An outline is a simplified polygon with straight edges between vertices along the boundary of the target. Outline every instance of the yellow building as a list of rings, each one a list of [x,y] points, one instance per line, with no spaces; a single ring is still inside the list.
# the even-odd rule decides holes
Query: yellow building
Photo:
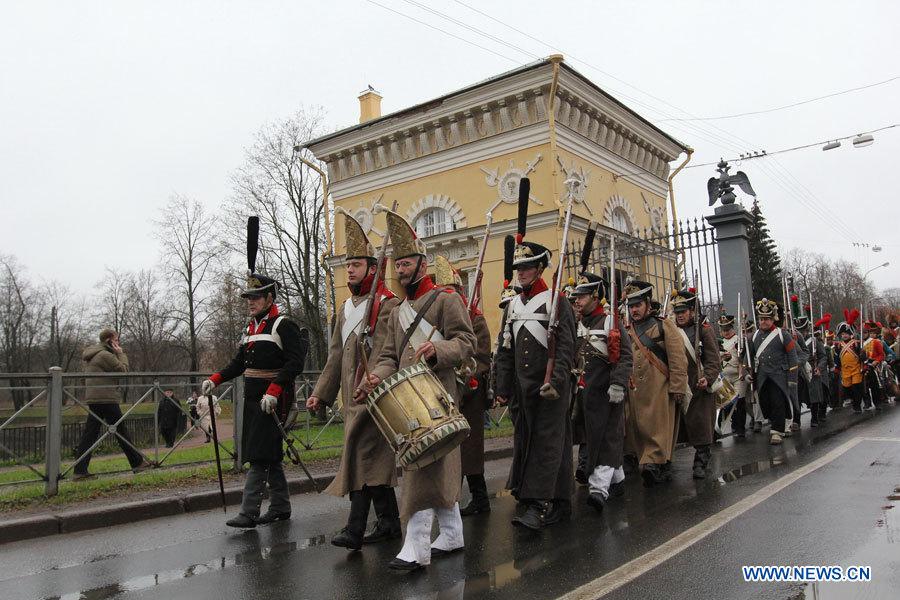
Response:
[[[398,203],[398,212],[408,218],[433,254],[444,254],[463,274],[465,282],[475,268],[488,213],[492,209],[493,225],[484,263],[483,308],[489,324],[499,323],[498,301],[502,285],[503,237],[516,229],[518,179],[526,174],[532,182],[527,238],[551,248],[554,260],[545,276],[549,282],[559,256],[560,234],[559,221],[567,195],[563,182],[569,176],[583,180],[582,192],[575,198],[570,239],[582,239],[590,221],[598,221],[602,233],[621,232],[625,237],[638,230],[663,231],[669,218],[666,202],[670,163],[689,149],[569,67],[560,56],[553,56],[393,114],[380,116],[380,96],[371,88],[360,95],[361,124],[313,140],[305,145],[327,166],[332,203],[356,216],[377,246],[385,229],[383,216],[371,213],[373,205]],[[328,261],[333,270],[338,307],[348,295],[343,268],[343,216],[336,216],[333,256]],[[641,276],[640,261],[627,269]]]

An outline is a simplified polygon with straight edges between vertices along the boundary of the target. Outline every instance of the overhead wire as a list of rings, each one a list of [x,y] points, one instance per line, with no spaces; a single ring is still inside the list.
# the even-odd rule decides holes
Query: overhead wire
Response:
[[[671,121],[706,121],[730,119],[748,116],[771,113],[796,107],[843,95],[876,87],[900,80],[900,76],[896,76],[885,80],[861,86],[855,87],[789,104],[761,110],[711,117],[699,117],[687,119],[664,119],[660,122]]]
[[[666,111],[618,91],[605,88],[617,95],[660,115],[670,118],[669,126],[690,135],[696,136],[721,149],[729,151],[740,151],[741,147],[733,139],[755,147],[756,145],[711,123],[706,125],[700,125],[693,121],[701,120],[687,111],[579,58],[567,53],[570,59],[584,65],[639,92],[689,116],[693,120],[681,120]],[[761,169],[788,194],[792,196],[843,237],[848,237],[847,231],[840,231],[836,225],[840,221],[833,215],[829,215],[826,208],[817,205],[818,199],[804,186],[813,201],[803,197],[802,193],[798,193],[798,188],[776,170],[766,166]],[[532,56],[528,51],[516,45],[507,43],[496,36],[462,22],[455,18],[411,0],[404,1],[475,33],[523,53]],[[460,0],[453,1],[473,11],[557,52],[562,50],[488,14]],[[398,11],[371,0],[366,1],[436,30],[514,62],[511,58]],[[798,179],[791,174],[782,166],[783,170],[802,186]],[[637,173],[616,175],[629,178]],[[720,131],[723,135],[715,133],[712,129]]]

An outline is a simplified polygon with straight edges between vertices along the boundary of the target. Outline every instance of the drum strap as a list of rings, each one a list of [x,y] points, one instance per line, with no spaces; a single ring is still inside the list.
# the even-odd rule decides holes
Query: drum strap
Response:
[[[439,294],[443,292],[443,288],[439,288],[432,291],[431,295],[427,298],[410,325],[405,332],[402,344],[399,346],[401,354],[406,346],[410,341],[425,314],[436,300]]]

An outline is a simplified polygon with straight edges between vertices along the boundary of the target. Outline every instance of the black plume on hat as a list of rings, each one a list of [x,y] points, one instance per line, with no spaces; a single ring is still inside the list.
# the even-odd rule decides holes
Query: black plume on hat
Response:
[[[248,273],[254,273],[258,249],[259,225],[259,216],[249,216],[247,223],[247,255]]]
[[[593,249],[593,245],[596,234],[596,230],[592,222],[586,233],[585,238],[584,245],[582,249],[580,260],[580,271],[583,273],[587,271]]]
[[[519,185],[518,206],[517,233],[516,242],[520,243],[523,241],[527,228],[528,207],[530,191],[530,180],[526,176],[520,179]]]

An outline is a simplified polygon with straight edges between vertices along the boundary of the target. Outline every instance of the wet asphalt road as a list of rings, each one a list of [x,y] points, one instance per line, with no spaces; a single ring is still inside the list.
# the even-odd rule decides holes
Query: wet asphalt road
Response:
[[[584,504],[586,489],[577,490],[573,519],[536,534],[514,529],[509,522],[516,509],[514,500],[501,492],[510,461],[496,461],[488,465],[489,489],[497,492],[492,513],[465,519],[466,552],[436,560],[425,572],[403,577],[383,568],[400,548],[399,540],[353,553],[329,545],[330,535],[342,527],[349,502],[327,496],[306,495],[293,498],[294,519],[240,533],[225,527],[222,511],[210,511],[0,546],[0,599],[104,599],[347,598],[441,598],[550,598],[564,594],[628,563],[653,567],[604,597],[608,598],[795,598],[868,598],[896,598],[900,583],[900,405],[878,414],[853,415],[846,409],[833,414],[826,427],[812,430],[804,416],[804,429],[780,447],[769,447],[765,435],[725,441],[713,452],[712,477],[699,483],[689,477],[693,450],[677,451],[673,484],[646,490],[637,478],[628,480],[626,497],[612,501],[602,516]],[[857,437],[866,439],[656,566],[648,553],[710,516],[727,514],[729,507]],[[740,565],[804,565],[872,565],[873,582],[819,585],[816,590],[790,583],[744,583]]]

